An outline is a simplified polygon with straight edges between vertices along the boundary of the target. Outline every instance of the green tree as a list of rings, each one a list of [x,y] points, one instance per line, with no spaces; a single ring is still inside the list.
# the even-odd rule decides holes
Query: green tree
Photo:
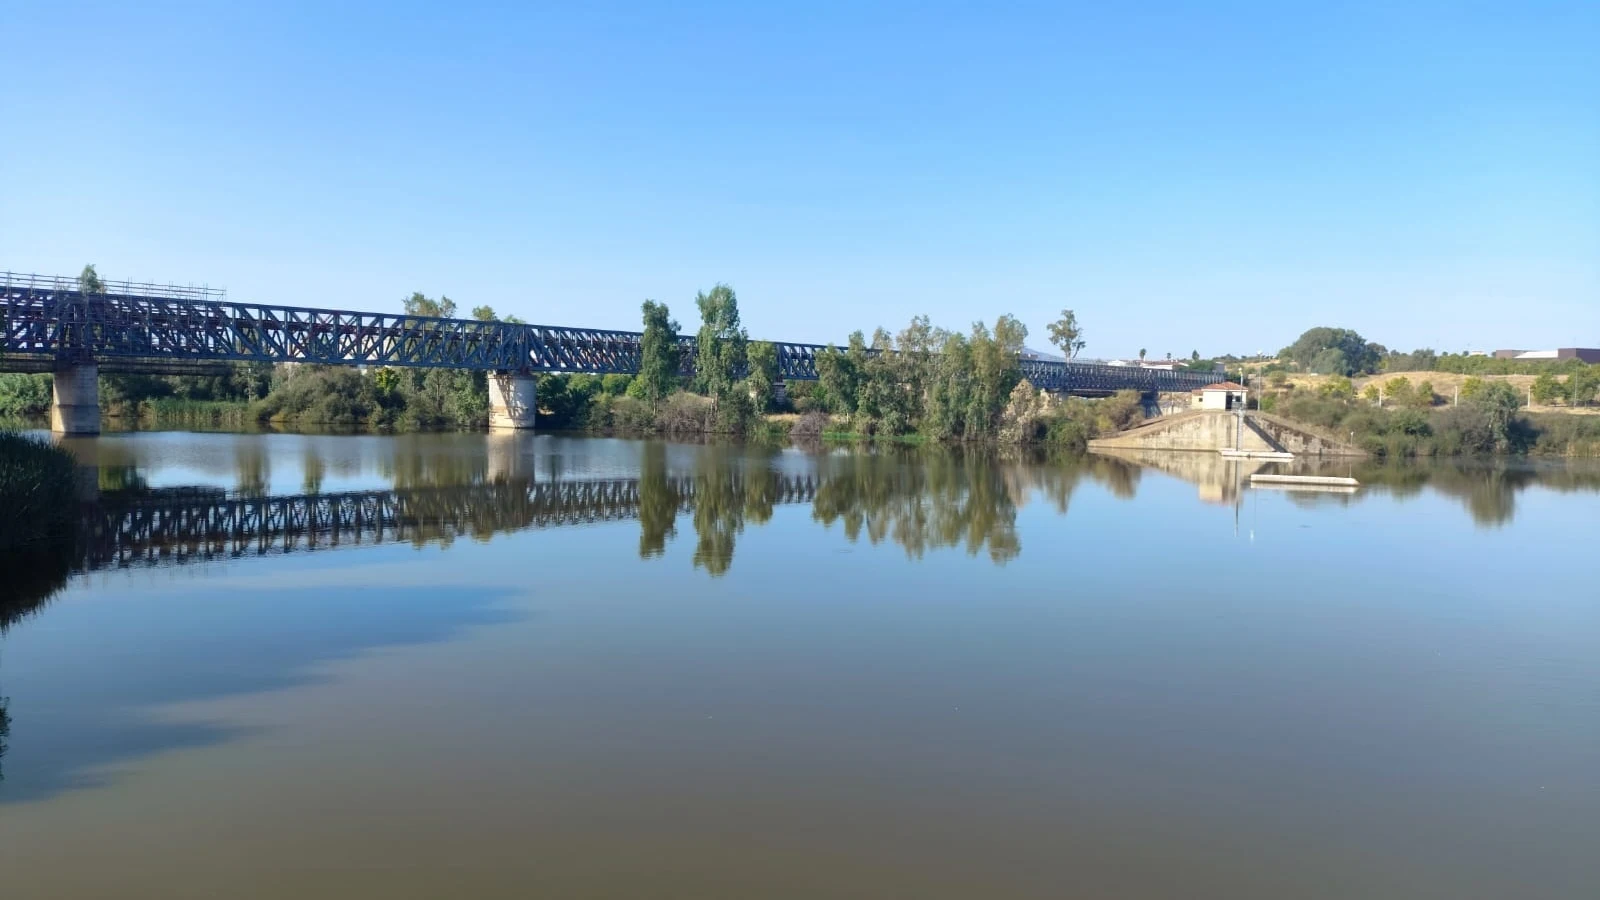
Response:
[[[865,353],[865,338],[859,330],[851,334],[845,352],[833,347],[819,352],[816,363],[820,386],[827,409],[831,412],[852,415],[856,412]]]
[[[1353,330],[1317,327],[1306,331],[1291,345],[1280,351],[1279,357],[1293,362],[1305,371],[1349,376],[1376,372],[1385,351],[1381,346],[1368,342]],[[1327,351],[1337,351],[1341,356],[1335,356]]]
[[[1384,399],[1394,406],[1408,406],[1414,403],[1414,392],[1410,381],[1406,378],[1397,376],[1384,382],[1382,392]]]
[[[1548,405],[1565,396],[1565,385],[1557,380],[1554,374],[1546,370],[1537,376],[1531,387],[1531,395],[1533,402]]]
[[[1489,384],[1471,402],[1470,406],[1485,415],[1495,449],[1503,451],[1513,449],[1515,438],[1513,427],[1516,420],[1516,414],[1521,405],[1521,397],[1517,390],[1505,382],[1498,381]]]
[[[1332,375],[1346,377],[1353,373],[1345,352],[1337,348],[1328,348],[1318,352],[1312,359],[1307,367],[1313,374]]]
[[[1416,385],[1412,398],[1413,405],[1419,408],[1430,408],[1434,405],[1435,396],[1432,381],[1423,381]]]
[[[78,280],[81,292],[85,294],[101,294],[105,293],[104,285],[93,264],[88,264],[83,267]]]
[[[1594,402],[1597,393],[1600,393],[1600,365],[1587,365],[1582,368],[1575,370],[1568,376],[1565,387],[1568,400],[1574,405],[1588,405]]]
[[[1012,391],[1021,377],[1020,356],[1027,333],[1026,327],[1011,315],[1002,315],[996,322],[992,334],[981,322],[974,325],[970,340],[974,373],[974,407],[968,417],[969,426],[985,434],[993,432],[997,421],[1006,406]]]
[[[754,413],[759,415],[769,410],[778,373],[777,353],[775,346],[769,342],[755,341],[748,344],[746,352],[748,371],[746,382]]]
[[[1460,389],[1460,399],[1465,400],[1471,400],[1479,396],[1486,390],[1487,382],[1483,378],[1475,376],[1468,376],[1462,383]]]
[[[737,430],[743,423],[737,406],[746,405],[735,399],[734,389],[746,365],[747,334],[741,326],[736,294],[730,286],[719,283],[708,292],[700,292],[695,300],[703,321],[696,340],[696,379],[701,390],[712,399],[714,412],[720,422]]]
[[[1078,321],[1074,311],[1070,309],[1063,309],[1059,319],[1049,324],[1048,329],[1051,342],[1068,358],[1075,358],[1087,344],[1083,338],[1084,332]]]
[[[1138,352],[1139,358],[1142,363],[1146,358],[1147,351],[1145,348],[1141,348]]]
[[[1379,402],[1381,396],[1378,385],[1374,383],[1369,383],[1362,391],[1362,399],[1370,403],[1375,404]]]
[[[471,312],[472,318],[481,321],[496,321],[498,317],[491,305],[481,305],[473,308]]]
[[[1198,363],[1201,359],[1200,355],[1197,350],[1193,350],[1191,356],[1191,362]]]
[[[636,396],[653,405],[657,404],[678,386],[680,363],[677,336],[680,325],[671,318],[667,305],[647,299],[642,305],[643,331],[640,341],[640,354],[639,373],[633,384],[637,385]]]
[[[419,292],[414,292],[411,296],[402,300],[406,315],[446,318],[453,318],[456,312],[456,303],[446,296],[442,296],[437,300],[430,298]],[[492,311],[487,307],[479,307],[489,311],[492,316]]]

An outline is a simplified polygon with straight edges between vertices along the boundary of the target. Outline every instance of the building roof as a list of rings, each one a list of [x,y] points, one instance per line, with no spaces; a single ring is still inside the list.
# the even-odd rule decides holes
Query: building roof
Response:
[[[1205,391],[1242,391],[1247,390],[1243,385],[1230,381],[1225,381],[1207,385],[1198,390]]]

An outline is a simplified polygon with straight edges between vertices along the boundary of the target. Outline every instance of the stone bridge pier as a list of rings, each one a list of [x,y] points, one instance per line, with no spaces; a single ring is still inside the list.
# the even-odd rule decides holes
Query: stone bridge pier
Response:
[[[537,406],[537,383],[536,376],[503,372],[491,372],[488,377],[489,427],[495,430],[511,429],[524,430],[534,429]]]
[[[98,366],[92,362],[58,367],[53,373],[53,400],[51,408],[51,428],[54,433],[66,435],[94,435],[100,433],[100,409],[98,401]]]

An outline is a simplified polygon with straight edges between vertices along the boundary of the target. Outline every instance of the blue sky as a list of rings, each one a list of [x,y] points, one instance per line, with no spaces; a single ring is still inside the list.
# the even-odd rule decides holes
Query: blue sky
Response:
[[[346,4],[106,5],[12,2],[0,16],[7,50],[0,88],[0,269],[72,273],[91,260],[106,277],[220,284],[236,299],[390,311],[413,289],[545,323],[636,329],[643,298],[661,299],[692,329],[696,289],[731,282],[752,336],[824,342],[924,313],[949,328],[1011,312],[1046,346],[1045,325],[1062,306],[1077,309],[1094,355],[1275,351],[1311,325],[1343,325],[1396,348],[1600,345],[1600,3],[834,4]]]

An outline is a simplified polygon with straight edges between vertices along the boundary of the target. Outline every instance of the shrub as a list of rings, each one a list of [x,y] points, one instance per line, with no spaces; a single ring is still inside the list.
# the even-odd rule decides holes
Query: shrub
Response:
[[[823,412],[813,410],[801,414],[790,429],[789,434],[793,439],[813,440],[818,439],[831,427],[831,417]]]
[[[603,410],[608,420],[602,424],[591,421],[591,427],[607,427],[623,431],[645,433],[656,429],[656,414],[649,404],[632,396],[625,395],[611,398],[608,407],[595,407],[596,412],[591,413],[591,417],[595,417],[599,411]]]
[[[1432,407],[1437,401],[1431,381],[1423,381],[1417,385],[1412,399],[1415,406],[1425,408]]]
[[[1099,408],[1102,432],[1114,432],[1126,430],[1142,424],[1145,420],[1143,400],[1137,391],[1123,390],[1099,402]]]
[[[1320,386],[1319,393],[1325,397],[1340,399],[1347,399],[1354,396],[1353,384],[1349,378],[1335,375],[1331,377]]]
[[[681,391],[668,396],[656,414],[655,421],[657,428],[664,433],[675,434],[704,433],[714,429],[713,403],[709,398]]]
[[[46,374],[0,374],[0,419],[15,418],[34,418],[48,413],[52,398],[51,376]]]

